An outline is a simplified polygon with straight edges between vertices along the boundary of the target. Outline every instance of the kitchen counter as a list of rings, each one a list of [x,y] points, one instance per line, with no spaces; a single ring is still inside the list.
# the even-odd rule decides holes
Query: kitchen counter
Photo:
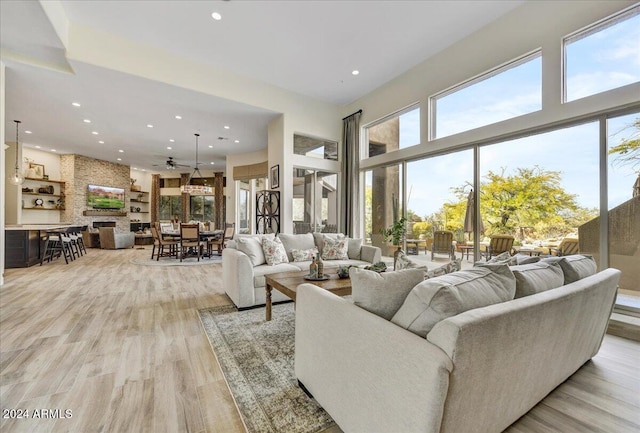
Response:
[[[5,269],[29,267],[40,263],[41,254],[44,254],[41,238],[47,230],[52,230],[63,229],[71,226],[71,224],[61,223],[55,224],[41,224],[5,225]]]

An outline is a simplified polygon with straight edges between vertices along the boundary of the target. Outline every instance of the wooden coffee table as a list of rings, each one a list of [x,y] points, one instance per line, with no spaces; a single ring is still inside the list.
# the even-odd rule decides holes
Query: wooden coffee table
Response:
[[[295,303],[296,297],[297,286],[304,283],[310,283],[329,291],[339,296],[351,295],[351,280],[348,278],[341,279],[336,275],[337,270],[326,272],[325,274],[329,275],[329,279],[322,281],[313,281],[305,280],[304,276],[308,274],[308,271],[291,272],[286,272],[270,274],[265,275],[266,283],[266,321],[271,321],[272,305],[272,299],[271,295],[272,289],[276,289],[292,299]]]

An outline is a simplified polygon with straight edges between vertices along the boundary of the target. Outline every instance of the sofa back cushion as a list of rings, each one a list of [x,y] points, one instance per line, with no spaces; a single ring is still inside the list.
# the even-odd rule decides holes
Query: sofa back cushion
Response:
[[[386,319],[390,320],[400,307],[411,290],[424,279],[424,272],[419,269],[408,269],[400,271],[380,273],[353,267],[349,271],[352,288],[352,297],[354,304],[370,312]]]
[[[310,250],[315,247],[314,238],[313,234],[309,233],[299,234],[287,234],[280,233],[278,236],[282,242],[286,251],[289,262],[293,262],[294,258],[291,251],[294,249],[299,250]]]
[[[503,264],[491,264],[428,279],[414,287],[407,296],[403,304],[391,319],[393,323],[414,333],[424,338],[434,325],[444,319],[469,310],[514,299],[516,287],[515,277],[507,265]]]
[[[542,259],[541,262],[554,263],[559,263],[560,266],[564,274],[564,284],[569,284],[589,276],[594,275],[597,271],[597,266],[593,256],[577,254],[561,257],[550,257]]]
[[[564,285],[564,273],[558,263],[551,263],[540,262],[536,263],[512,266],[510,268],[516,279],[516,289],[515,298],[519,298],[559,287]]]

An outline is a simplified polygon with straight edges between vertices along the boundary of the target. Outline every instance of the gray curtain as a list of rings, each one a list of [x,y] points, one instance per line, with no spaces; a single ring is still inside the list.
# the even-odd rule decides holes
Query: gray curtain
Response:
[[[350,237],[354,236],[356,218],[359,211],[358,207],[359,203],[359,153],[360,131],[360,123],[361,111],[359,111],[343,119],[343,177],[342,193],[343,201],[343,230],[346,235]]]

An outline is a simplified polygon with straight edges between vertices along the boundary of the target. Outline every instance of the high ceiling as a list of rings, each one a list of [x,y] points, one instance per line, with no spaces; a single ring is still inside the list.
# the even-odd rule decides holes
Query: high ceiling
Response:
[[[348,104],[493,21],[519,5],[522,1],[304,1],[130,1],[61,1],[57,10],[70,24],[91,28],[138,44],[165,51],[282,89],[339,106]],[[127,164],[153,170],[169,156],[186,165],[193,165],[195,159],[194,132],[201,133],[200,160],[207,163],[215,162],[215,170],[223,170],[226,155],[253,151],[266,148],[268,122],[279,113],[272,111],[115,71],[65,57],[65,45],[38,1],[1,1],[0,6],[2,59],[6,66],[6,139],[12,140],[15,118],[23,121],[22,129],[34,132],[21,140],[27,145],[115,161],[119,157]],[[211,19],[212,12],[221,13],[222,20]],[[71,102],[81,102],[81,107],[72,107]],[[361,74],[351,75],[356,68]]]

